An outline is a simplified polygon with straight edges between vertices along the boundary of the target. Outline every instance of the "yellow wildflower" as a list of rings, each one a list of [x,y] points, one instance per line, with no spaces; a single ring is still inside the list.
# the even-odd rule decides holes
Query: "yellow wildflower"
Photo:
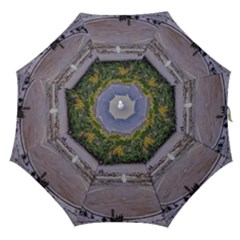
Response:
[[[95,138],[95,137],[94,133],[88,132],[82,132],[81,131],[80,136],[84,136],[86,138],[87,142],[91,144],[94,140]]]
[[[75,108],[78,110],[83,110],[84,109],[84,105],[83,101],[79,98],[77,98],[75,104]]]
[[[99,76],[99,71],[95,71],[95,74],[90,77],[90,81],[94,84],[96,84],[98,82]]]
[[[156,78],[152,77],[148,80],[148,82],[149,86],[154,87],[154,88],[159,86],[159,85],[156,80]]]
[[[121,67],[119,67],[119,72],[122,76],[123,75],[129,72],[129,68]]]
[[[112,155],[116,155],[120,157],[124,155],[124,151],[122,146],[119,146],[115,147],[112,151]]]
[[[159,109],[160,114],[163,119],[166,120],[167,120],[167,114],[168,110],[167,106],[160,106]]]
[[[143,144],[144,150],[148,150],[146,149],[151,145],[153,145],[154,141],[150,136],[148,136],[144,138],[144,140]]]

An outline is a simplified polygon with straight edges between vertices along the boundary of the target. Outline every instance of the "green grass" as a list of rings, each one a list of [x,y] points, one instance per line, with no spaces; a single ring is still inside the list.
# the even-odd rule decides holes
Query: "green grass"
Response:
[[[155,69],[145,60],[139,61],[105,62],[94,62],[85,75],[81,78],[76,86],[72,89],[67,91],[67,98],[69,125],[69,134],[78,142],[102,164],[128,163],[145,162],[151,158],[156,151],[175,130],[174,94],[173,89]],[[95,118],[94,109],[94,105],[100,92],[113,82],[125,83],[126,84],[136,83],[141,89],[144,95],[147,95],[150,101],[150,106],[145,125],[140,129],[134,132],[129,136],[123,136],[116,134],[110,134],[103,129],[99,121]]]

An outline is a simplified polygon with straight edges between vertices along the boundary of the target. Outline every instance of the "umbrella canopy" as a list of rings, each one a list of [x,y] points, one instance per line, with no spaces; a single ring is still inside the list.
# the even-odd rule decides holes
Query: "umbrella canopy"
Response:
[[[32,61],[17,72],[19,89],[18,96],[18,112],[16,136],[11,160],[17,163],[34,177],[54,198],[63,208],[75,225],[92,222],[124,221],[129,222],[145,222],[168,226],[175,215],[200,186],[219,169],[231,161],[228,133],[227,112],[227,92],[230,72],[214,60],[181,30],[167,12],[162,13],[128,16],[107,16],[80,14],[70,26],[45,50]]]

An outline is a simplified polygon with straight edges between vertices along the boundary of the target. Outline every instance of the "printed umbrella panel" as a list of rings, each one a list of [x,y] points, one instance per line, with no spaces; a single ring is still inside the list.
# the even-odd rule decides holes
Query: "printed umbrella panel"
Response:
[[[227,91],[230,72],[214,60],[206,53],[179,28],[167,12],[162,13],[130,16],[107,16],[80,14],[70,26],[51,45],[32,61],[17,72],[19,89],[18,96],[18,112],[16,136],[11,160],[17,163],[34,177],[54,198],[64,209],[75,225],[92,222],[124,221],[129,222],[145,222],[168,226],[175,215],[200,186],[214,173],[231,160],[228,135],[227,110]]]

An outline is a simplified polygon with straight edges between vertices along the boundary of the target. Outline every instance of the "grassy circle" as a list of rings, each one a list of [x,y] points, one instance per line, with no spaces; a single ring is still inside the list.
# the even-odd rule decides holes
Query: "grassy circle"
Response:
[[[145,59],[141,61],[98,62],[93,63],[85,74],[74,88],[66,92],[67,97],[69,128],[69,134],[78,142],[102,164],[128,163],[145,162],[150,159],[157,150],[175,130],[174,92],[173,88]],[[100,93],[111,83],[120,83],[129,84],[134,83],[140,87],[143,94],[148,96],[150,104],[146,122],[141,129],[135,131],[129,136],[123,136],[116,134],[110,134],[103,129],[102,126],[95,116],[94,109],[94,105]]]

